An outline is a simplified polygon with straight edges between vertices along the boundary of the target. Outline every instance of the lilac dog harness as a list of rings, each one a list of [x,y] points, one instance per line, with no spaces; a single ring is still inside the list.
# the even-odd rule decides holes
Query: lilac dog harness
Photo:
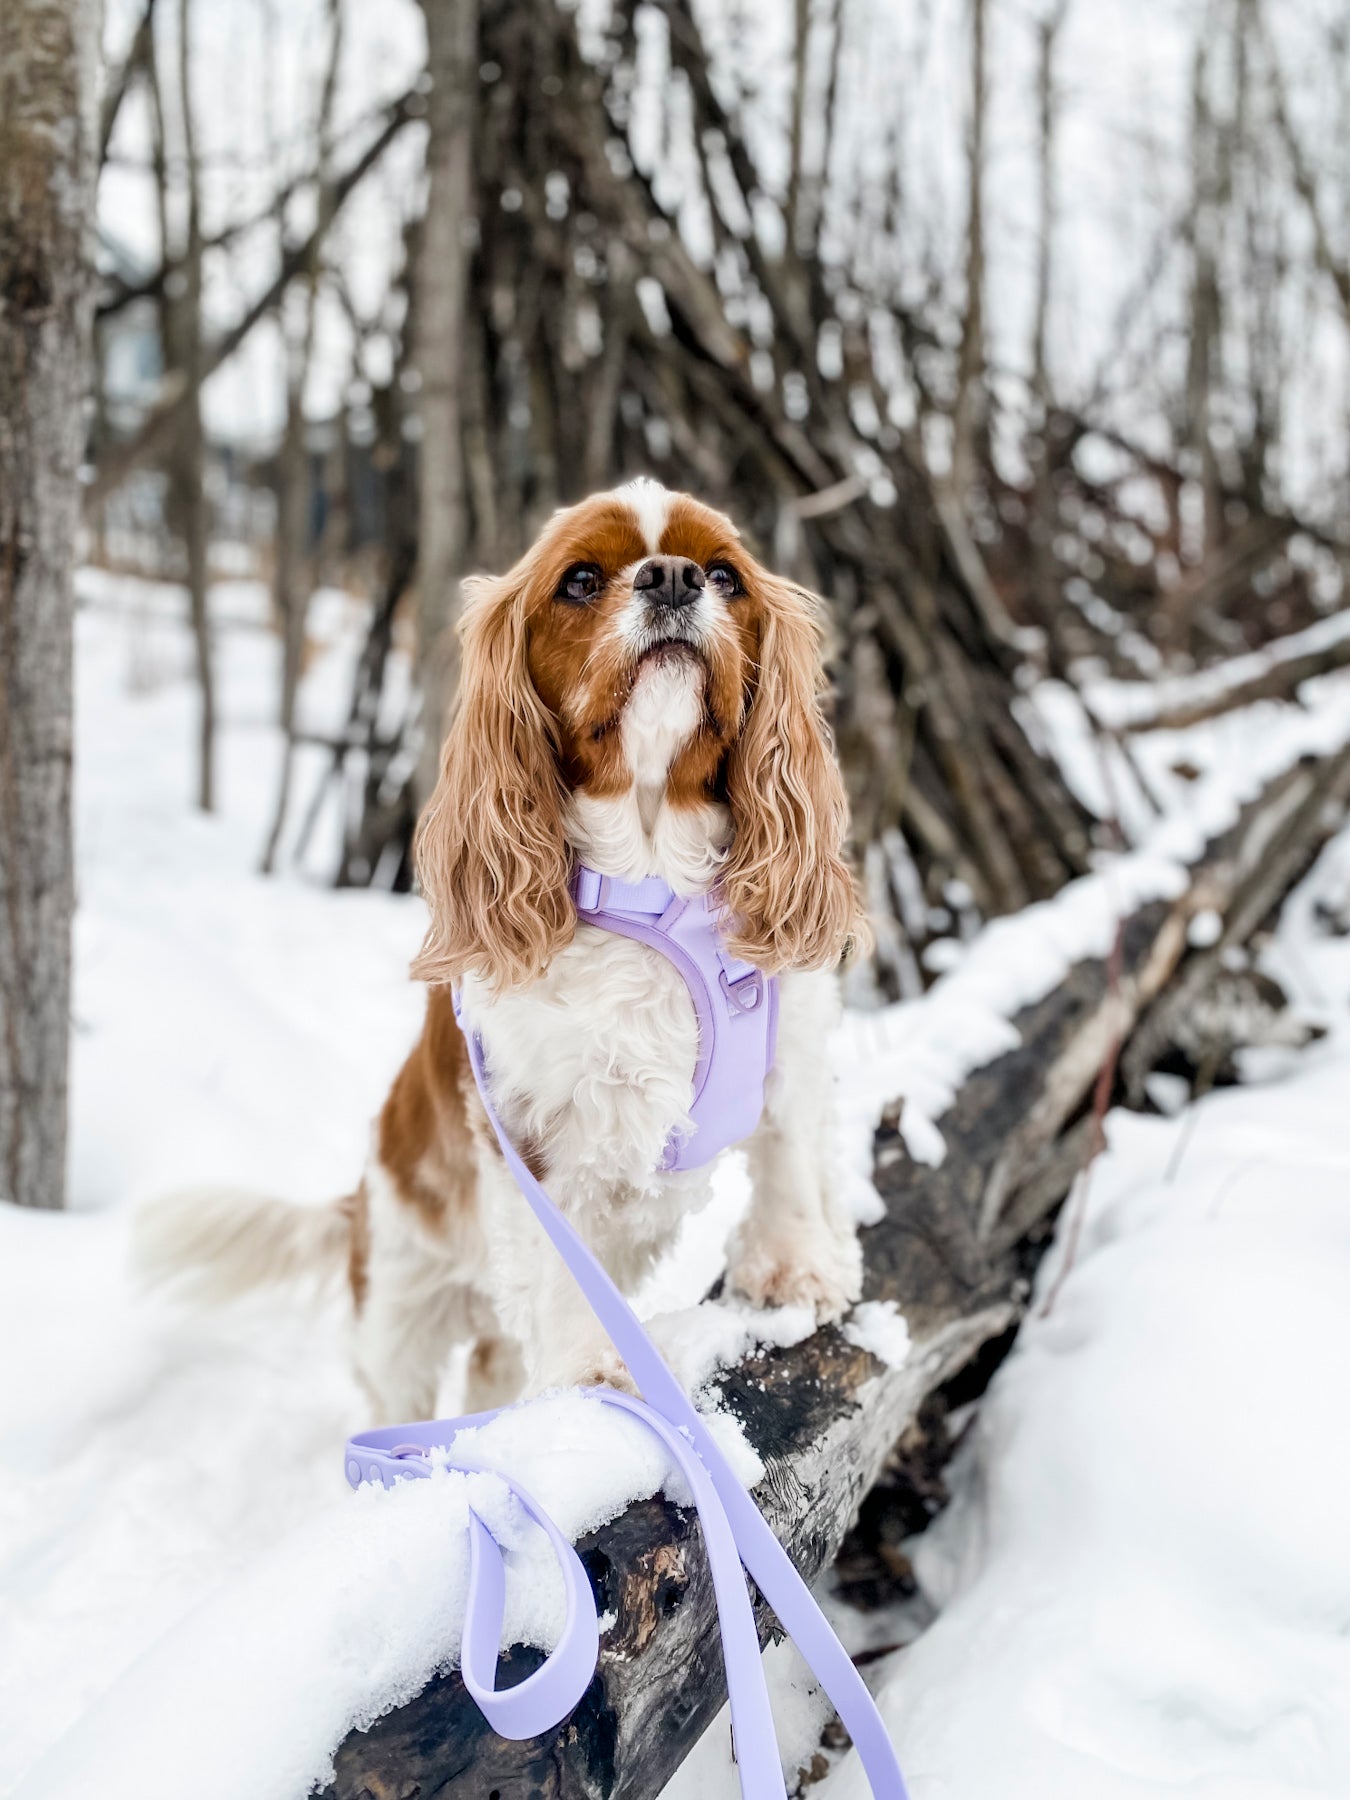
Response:
[[[627,883],[580,864],[573,875],[572,891],[580,921],[644,943],[671,960],[686,982],[698,1021],[699,1047],[691,1109],[693,1132],[671,1138],[662,1165],[668,1171],[688,1170],[711,1161],[721,1150],[750,1136],[763,1112],[765,1084],[774,1059],[778,1001],[778,981],[730,954],[722,942],[717,901],[710,894],[683,900],[659,877]]]
[[[718,1611],[742,1800],[786,1800],[747,1572],[837,1708],[859,1754],[875,1800],[907,1800],[890,1736],[861,1677],[717,1441],[615,1284],[521,1159],[493,1106],[482,1041],[462,1020],[476,1083],[508,1168],[640,1387],[642,1400],[606,1387],[584,1390],[595,1404],[620,1408],[653,1432],[685,1479],[699,1517]],[[706,900],[679,901],[663,881],[621,883],[582,868],[573,881],[579,918],[648,943],[676,963],[688,984],[700,1022],[700,1050],[694,1085],[694,1134],[668,1147],[665,1167],[695,1167],[753,1130],[762,1109],[764,1082],[773,1057],[777,983],[727,955],[718,941],[716,915]],[[511,1688],[497,1689],[496,1670],[505,1608],[505,1560],[490,1524],[469,1507],[469,1575],[460,1663],[463,1683],[491,1727],[506,1739],[531,1739],[561,1726],[596,1676],[600,1630],[593,1591],[581,1559],[538,1501],[501,1469],[492,1469],[551,1543],[565,1583],[565,1618],[560,1638],[538,1669]],[[345,1467],[351,1486],[431,1474],[435,1465],[468,1472],[487,1467],[455,1442],[460,1431],[495,1417],[491,1413],[375,1429],[348,1440]]]

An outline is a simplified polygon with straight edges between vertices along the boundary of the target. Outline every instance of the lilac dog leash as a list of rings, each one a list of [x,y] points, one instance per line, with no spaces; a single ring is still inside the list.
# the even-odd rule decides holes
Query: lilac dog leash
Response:
[[[586,1391],[595,1404],[619,1407],[658,1436],[684,1476],[698,1511],[718,1608],[742,1800],[786,1800],[754,1615],[743,1572],[748,1572],[815,1674],[852,1737],[876,1800],[907,1800],[894,1749],[869,1691],[806,1586],[705,1423],[614,1283],[520,1158],[492,1103],[481,1040],[466,1028],[471,1064],[484,1106],[513,1177],[626,1363],[644,1399],[600,1387]],[[470,1506],[469,1579],[460,1665],[465,1686],[494,1730],[512,1740],[540,1735],[562,1722],[582,1698],[596,1670],[599,1637],[594,1598],[581,1560],[542,1508],[510,1475],[493,1469],[548,1537],[563,1575],[566,1597],[564,1626],[558,1643],[535,1672],[513,1688],[497,1690],[495,1676],[504,1612],[505,1564],[488,1524]],[[377,1429],[351,1438],[345,1469],[351,1485],[431,1474],[431,1451],[444,1450],[443,1466],[473,1472],[487,1467],[455,1446],[458,1432],[496,1416],[491,1413]]]

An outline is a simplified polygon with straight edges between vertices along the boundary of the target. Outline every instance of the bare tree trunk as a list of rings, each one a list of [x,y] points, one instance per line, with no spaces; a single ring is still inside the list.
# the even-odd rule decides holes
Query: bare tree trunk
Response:
[[[313,302],[311,294],[298,367],[288,385],[287,421],[277,460],[277,511],[274,551],[273,603],[282,634],[282,659],[279,723],[284,736],[281,771],[273,817],[260,865],[263,873],[274,872],[290,800],[294,764],[296,711],[311,579],[306,568],[310,514],[310,489],[303,400],[312,341]]]
[[[801,203],[803,168],[803,151],[808,73],[808,47],[810,28],[809,0],[794,0],[794,53],[789,155],[789,171],[784,210],[786,244],[789,249],[795,247],[801,224]]]
[[[1032,384],[1035,397],[1045,412],[1050,406],[1049,347],[1048,340],[1056,216],[1055,193],[1055,150],[1057,102],[1054,78],[1054,63],[1057,41],[1068,11],[1069,0],[1059,0],[1053,11],[1038,23],[1038,55],[1036,90],[1038,125],[1038,229],[1032,355]]]
[[[203,811],[214,811],[215,694],[214,665],[208,605],[209,504],[204,490],[205,448],[201,403],[203,373],[201,298],[202,278],[202,239],[200,223],[200,188],[191,82],[190,0],[181,0],[179,78],[188,205],[183,294],[178,306],[180,362],[185,380],[187,397],[172,477],[185,552],[190,614],[199,690],[198,804]]]
[[[1193,262],[1186,389],[1186,438],[1198,465],[1204,507],[1203,530],[1196,561],[1204,561],[1222,538],[1222,485],[1216,459],[1212,429],[1212,401],[1221,327],[1217,237],[1220,229],[1221,148],[1219,127],[1214,117],[1209,96],[1211,44],[1203,31],[1197,43],[1192,72],[1192,152],[1194,195],[1192,220]]]
[[[808,259],[814,278],[825,196],[829,180],[831,156],[835,140],[835,128],[845,22],[845,0],[831,0],[825,14],[829,29],[829,44],[823,95],[821,99],[821,141],[819,158],[812,169],[801,168],[798,176],[796,196],[790,219],[789,247]],[[803,39],[798,53],[805,65],[806,44]],[[807,70],[804,65],[798,79],[805,85]],[[811,296],[819,306],[819,294]]]
[[[282,631],[283,651],[279,722],[284,736],[283,761],[274,816],[260,866],[265,874],[274,870],[289,806],[295,756],[296,709],[313,576],[308,560],[311,488],[305,429],[304,400],[313,358],[323,238],[316,234],[304,287],[304,313],[288,383],[286,428],[278,457],[274,603]],[[343,15],[339,0],[329,0],[330,49],[320,101],[316,135],[319,143],[317,212],[321,233],[331,222],[334,198],[331,179],[332,117],[343,44]],[[279,238],[284,256],[284,221],[279,211]]]
[[[419,805],[434,784],[446,705],[455,670],[454,638],[448,628],[456,612],[466,535],[462,381],[470,226],[474,206],[473,161],[478,25],[477,0],[422,0],[427,25],[430,92],[428,99],[427,206],[416,273],[418,321],[416,357],[420,377],[419,508],[419,681],[422,703],[422,736],[416,788]]]
[[[953,420],[952,486],[958,505],[966,502],[978,460],[977,441],[984,429],[984,291],[985,269],[983,191],[987,97],[986,66],[986,0],[970,0],[972,41],[971,56],[972,75],[964,309]]]
[[[56,1208],[64,1202],[73,888],[71,809],[73,552],[79,517],[78,472],[84,438],[83,411],[93,294],[88,246],[99,135],[96,89],[101,23],[99,0],[5,0],[0,13],[0,1194],[22,1205]]]
[[[1068,660],[1058,640],[1063,626],[1063,605],[1057,590],[1051,544],[1054,531],[1054,498],[1051,485],[1053,400],[1049,360],[1049,324],[1053,279],[1056,213],[1055,196],[1055,163],[1057,108],[1054,67],[1057,39],[1067,14],[1068,0],[1059,0],[1054,10],[1039,21],[1036,93],[1038,120],[1038,230],[1032,342],[1032,393],[1038,416],[1032,463],[1032,492],[1029,522],[1028,574],[1037,615],[1044,622],[1052,672],[1063,674]]]
[[[1313,238],[1313,250],[1316,266],[1331,282],[1346,318],[1350,320],[1350,261],[1336,247],[1315,170],[1289,110],[1284,72],[1278,50],[1259,7],[1255,7],[1250,20],[1262,48],[1269,85],[1269,97],[1274,125],[1289,161],[1292,183],[1306,211]]]

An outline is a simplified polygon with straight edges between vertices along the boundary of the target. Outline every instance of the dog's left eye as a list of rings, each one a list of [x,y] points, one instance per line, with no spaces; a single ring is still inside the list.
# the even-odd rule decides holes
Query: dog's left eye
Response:
[[[737,572],[728,564],[719,562],[710,565],[706,572],[708,583],[721,598],[728,600],[738,597],[744,593],[743,585]]]
[[[602,581],[601,572],[596,565],[583,563],[571,566],[564,575],[557,591],[557,598],[580,604],[590,601],[598,594]]]

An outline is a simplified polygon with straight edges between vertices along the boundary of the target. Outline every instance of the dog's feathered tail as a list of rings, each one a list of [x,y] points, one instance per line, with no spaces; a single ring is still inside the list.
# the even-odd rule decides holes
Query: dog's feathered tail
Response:
[[[223,1304],[258,1288],[302,1284],[320,1292],[333,1287],[349,1264],[356,1196],[349,1195],[326,1205],[301,1205],[231,1189],[193,1189],[167,1195],[139,1207],[132,1227],[132,1270],[145,1285],[171,1284],[178,1293],[205,1304]]]

